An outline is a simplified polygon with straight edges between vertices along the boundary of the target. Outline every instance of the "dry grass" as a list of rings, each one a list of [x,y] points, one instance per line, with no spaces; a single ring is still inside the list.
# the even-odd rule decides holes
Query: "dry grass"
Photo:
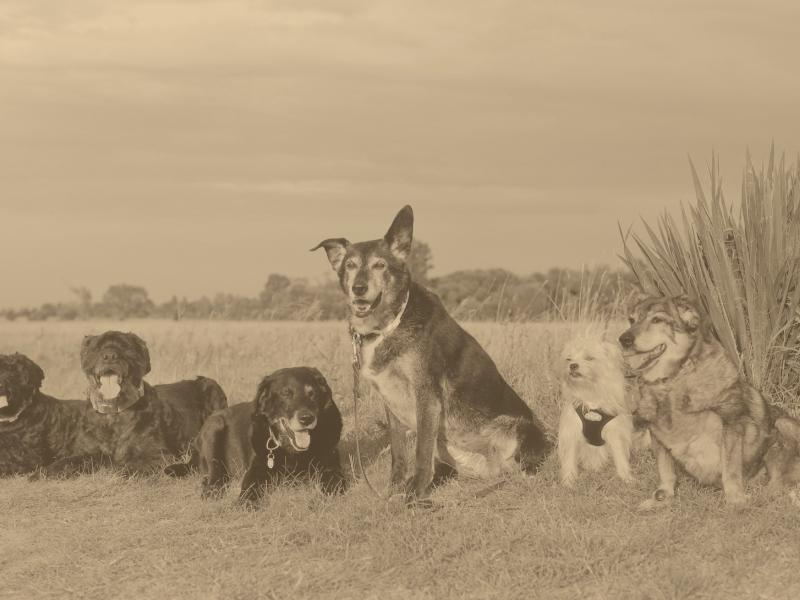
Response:
[[[224,500],[200,501],[197,477],[177,481],[162,477],[126,480],[109,471],[66,481],[3,480],[0,495],[0,536],[3,552],[0,597],[171,598],[524,598],[799,598],[800,514],[786,498],[770,499],[756,486],[747,509],[734,513],[724,508],[719,492],[682,481],[679,503],[661,513],[641,516],[634,508],[656,484],[653,463],[647,453],[635,456],[636,485],[624,486],[607,472],[582,479],[574,492],[557,485],[557,466],[554,456],[536,478],[511,477],[505,486],[479,499],[474,496],[486,483],[457,480],[435,493],[435,511],[399,510],[373,497],[361,482],[340,498],[326,498],[308,484],[277,491],[259,511],[242,510],[233,505],[234,489]],[[316,364],[329,379],[346,419],[344,450],[352,451],[349,349],[343,324],[148,322],[123,323],[0,323],[0,352],[22,351],[40,363],[47,373],[44,390],[60,397],[80,397],[83,386],[77,351],[82,335],[112,327],[139,332],[149,343],[154,367],[148,381],[158,383],[202,373],[220,380],[232,403],[250,400],[259,377],[278,366]],[[549,371],[551,354],[569,332],[572,325],[479,325],[468,327],[495,358],[502,372],[552,429],[557,419],[557,387]],[[389,464],[375,422],[382,412],[375,399],[368,397],[363,429],[371,479],[384,486]]]

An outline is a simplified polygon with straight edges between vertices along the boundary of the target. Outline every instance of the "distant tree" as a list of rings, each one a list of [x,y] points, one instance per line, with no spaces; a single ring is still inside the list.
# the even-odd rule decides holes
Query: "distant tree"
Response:
[[[111,285],[102,297],[102,304],[105,312],[110,316],[123,319],[128,318],[147,317],[153,312],[154,306],[145,288],[138,286],[123,284]]]
[[[272,308],[276,296],[290,287],[291,283],[290,279],[284,275],[272,273],[268,277],[267,281],[259,295],[259,298],[264,308]]]
[[[75,308],[75,318],[79,318],[84,319],[89,318],[92,314],[92,293],[87,287],[83,286],[70,287],[70,291],[75,295],[77,304]]]

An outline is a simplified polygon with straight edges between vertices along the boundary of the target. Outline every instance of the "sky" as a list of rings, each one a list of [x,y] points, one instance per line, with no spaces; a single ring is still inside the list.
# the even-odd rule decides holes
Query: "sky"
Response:
[[[502,267],[523,274],[550,268],[619,263],[619,226],[636,228],[694,198],[688,158],[705,174],[713,150],[719,154],[728,198],[737,198],[746,147],[757,161],[766,159],[772,141],[794,159],[800,149],[799,4],[795,1],[527,1],[417,0],[0,0],[0,227],[5,252],[0,253],[0,309],[70,299],[70,286],[87,286],[98,298],[109,285],[124,282],[145,286],[155,300],[225,292],[256,295],[271,272],[314,278],[329,276],[325,253],[307,251],[324,237],[346,237],[352,241],[379,238],[403,204],[415,208],[415,235],[432,246],[436,275],[469,268]]]

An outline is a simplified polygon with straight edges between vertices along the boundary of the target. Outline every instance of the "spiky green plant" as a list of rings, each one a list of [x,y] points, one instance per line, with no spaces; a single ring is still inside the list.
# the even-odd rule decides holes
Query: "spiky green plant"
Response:
[[[744,172],[739,206],[735,208],[725,200],[720,179],[718,158],[712,156],[708,197],[693,164],[691,168],[697,201],[692,205],[682,207],[681,222],[666,213],[660,217],[655,228],[643,223],[647,235],[623,234],[624,260],[644,292],[674,295],[685,293],[699,302],[713,326],[714,331],[731,356],[738,359],[741,371],[754,386],[770,394],[780,403],[797,405],[800,388],[800,324],[800,284],[800,161],[788,168],[783,158],[776,163],[773,147],[766,167],[755,168],[748,153]]]

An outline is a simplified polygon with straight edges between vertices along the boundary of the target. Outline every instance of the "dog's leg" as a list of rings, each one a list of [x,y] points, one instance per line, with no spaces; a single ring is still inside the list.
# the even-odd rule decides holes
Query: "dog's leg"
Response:
[[[408,456],[406,436],[407,429],[393,414],[387,407],[386,412],[390,438],[391,460],[391,476],[390,485],[393,491],[402,491],[406,481],[408,467]]]
[[[659,475],[659,487],[653,494],[651,498],[643,502],[639,506],[639,510],[650,510],[670,504],[674,497],[675,484],[677,479],[674,460],[668,450],[651,433],[653,451],[655,455],[657,467]]]
[[[433,475],[433,467],[434,453],[439,431],[439,418],[441,411],[440,399],[435,396],[430,390],[419,391],[416,402],[417,427],[415,473],[406,485],[406,503],[413,505],[421,505],[426,506],[430,504],[426,499],[430,492]]]
[[[735,424],[723,424],[722,437],[722,482],[726,503],[733,506],[741,505],[745,503],[747,499],[744,489],[743,462],[743,448],[744,438],[741,425]]]
[[[84,473],[91,473],[103,466],[111,466],[112,462],[109,457],[101,453],[71,456],[60,459],[38,469],[29,475],[28,480],[34,481],[40,478],[55,477],[72,477]]]
[[[230,479],[230,475],[225,454],[227,429],[222,418],[210,417],[208,430],[206,434],[208,439],[203,440],[201,447],[201,455],[200,462],[206,473],[202,480],[201,487],[201,498],[208,498],[218,497],[222,494]]]
[[[577,444],[580,442],[569,436],[563,436],[558,440],[557,449],[561,473],[561,483],[568,487],[573,487],[578,475],[578,461]]]
[[[248,504],[253,504],[260,500],[263,496],[266,489],[268,468],[265,456],[255,454],[242,480],[241,489],[239,497],[240,502]]]

